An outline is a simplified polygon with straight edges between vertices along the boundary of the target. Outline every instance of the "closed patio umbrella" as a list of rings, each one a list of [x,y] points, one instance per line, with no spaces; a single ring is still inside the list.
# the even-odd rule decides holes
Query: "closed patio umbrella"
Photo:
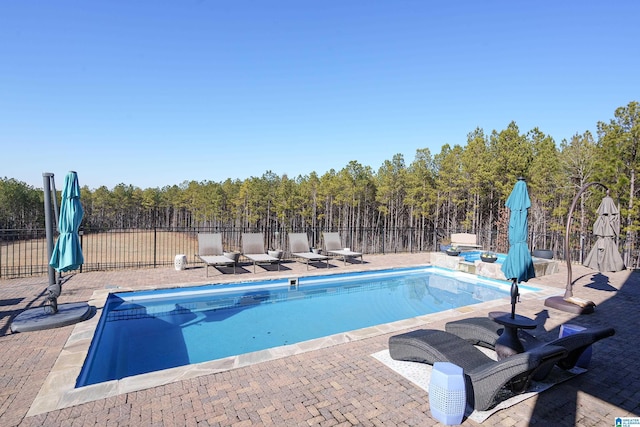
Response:
[[[527,244],[528,228],[528,209],[531,205],[526,183],[523,178],[519,178],[514,187],[505,204],[510,209],[509,228],[509,248],[507,256],[501,268],[506,278],[512,280],[511,297],[512,310],[511,314],[511,318],[515,318],[515,305],[519,295],[518,282],[525,282],[529,279],[535,277],[535,272],[531,255]]]
[[[83,215],[83,211],[80,201],[80,190],[76,172],[69,172],[65,178],[65,183],[62,194],[62,200],[58,217],[59,237],[54,247],[53,242],[53,219],[51,206],[55,199],[55,186],[52,172],[43,172],[45,217],[48,251],[51,255],[49,266],[49,282],[46,292],[46,300],[43,306],[26,309],[15,317],[11,323],[11,331],[15,333],[51,329],[70,325],[87,319],[95,314],[95,308],[84,302],[65,303],[58,306],[57,298],[60,294],[61,288],[60,281],[55,278],[54,268],[60,272],[77,269],[83,264],[84,260],[79,240],[78,231]]]
[[[612,198],[608,194],[603,199],[597,211],[598,215],[593,227],[593,233],[597,238],[593,247],[584,261],[584,265],[595,270],[602,272],[614,272],[624,270],[625,266],[617,246],[617,240],[619,235],[620,225],[620,219],[619,212]]]
[[[80,200],[80,188],[76,172],[72,171],[66,175],[62,196],[58,226],[60,234],[54,248],[49,264],[59,272],[64,272],[79,269],[84,262],[84,260],[78,232],[83,216],[83,210]],[[48,290],[51,297],[56,298],[60,295],[60,284],[57,283],[53,286],[49,286]]]

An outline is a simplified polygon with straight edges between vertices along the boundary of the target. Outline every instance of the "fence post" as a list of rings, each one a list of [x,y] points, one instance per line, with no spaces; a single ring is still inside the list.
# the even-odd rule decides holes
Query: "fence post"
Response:
[[[153,267],[156,268],[157,264],[157,228],[158,227],[154,226],[154,232],[153,237],[154,235],[153,250]]]
[[[84,246],[83,243],[84,232],[83,229],[81,230],[79,230],[80,242],[81,251],[82,251]],[[80,268],[79,269],[80,273],[82,273],[84,264],[80,264]]]

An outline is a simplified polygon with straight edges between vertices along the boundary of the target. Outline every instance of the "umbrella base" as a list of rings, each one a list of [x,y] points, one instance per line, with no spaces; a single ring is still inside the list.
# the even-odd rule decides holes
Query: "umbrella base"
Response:
[[[50,329],[62,327],[78,323],[92,317],[95,312],[95,307],[91,306],[86,303],[69,303],[58,305],[56,314],[49,314],[50,307],[40,307],[28,309],[17,315],[11,324],[11,331],[15,333]]]
[[[564,298],[560,296],[553,296],[555,297],[550,297],[545,300],[545,306],[569,313],[581,315],[582,314],[590,314],[594,312],[594,305],[581,306],[564,300]]]

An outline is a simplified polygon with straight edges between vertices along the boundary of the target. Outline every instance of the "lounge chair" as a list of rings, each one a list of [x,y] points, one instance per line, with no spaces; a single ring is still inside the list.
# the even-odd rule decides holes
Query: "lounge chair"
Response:
[[[345,265],[346,265],[346,259],[354,257],[360,257],[361,262],[363,262],[362,253],[358,252],[351,251],[350,249],[343,247],[341,241],[339,233],[335,232],[323,232],[324,249],[327,254],[337,256],[341,256]]]
[[[389,342],[389,348],[390,356],[396,360],[426,363],[432,365],[436,362],[449,362],[460,366],[463,370],[465,378],[467,402],[474,410],[486,410],[493,406],[496,400],[498,392],[504,387],[508,387],[513,392],[520,393],[525,391],[536,372],[547,365],[552,364],[566,355],[566,349],[556,346],[544,346],[497,361],[492,359],[466,340],[444,331],[422,329],[390,337]]]
[[[223,251],[221,234],[217,233],[198,233],[198,252],[197,257],[205,263],[206,267],[206,275],[208,278],[208,270],[209,266],[233,265],[234,275],[236,272],[236,264],[235,260],[225,256]]]
[[[584,351],[595,342],[615,334],[615,330],[610,327],[594,327],[576,333],[545,342],[522,330],[518,330],[518,336],[526,351],[528,350],[548,345],[564,347],[568,354],[556,363],[559,367],[566,370],[573,368]],[[503,333],[503,327],[489,318],[476,317],[449,322],[445,326],[445,330],[461,338],[474,345],[478,345],[494,349],[496,340]],[[550,372],[553,366],[549,366],[538,371],[534,379],[539,380],[544,379]]]
[[[323,255],[310,251],[310,247],[308,241],[307,233],[288,233],[289,243],[289,247],[291,255],[297,258],[299,258],[305,261],[309,270],[309,261],[325,261],[327,269],[329,265],[328,262],[329,256]]]
[[[280,271],[280,258],[272,256],[265,252],[264,243],[264,237],[262,233],[242,233],[242,251],[244,256],[253,262],[253,269],[255,274],[256,264],[261,263],[270,263],[268,264],[277,263],[278,265],[278,271]]]
[[[482,246],[477,244],[477,235],[469,233],[451,233],[451,246],[455,246],[462,250],[475,249],[480,249]]]

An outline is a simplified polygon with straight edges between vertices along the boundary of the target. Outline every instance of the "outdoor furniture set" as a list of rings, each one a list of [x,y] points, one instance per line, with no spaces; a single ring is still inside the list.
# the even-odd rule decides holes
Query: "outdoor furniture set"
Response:
[[[257,264],[277,264],[279,272],[282,259],[282,251],[266,251],[264,244],[264,235],[260,233],[242,233],[242,252],[223,252],[222,237],[220,233],[198,233],[198,252],[196,256],[205,264],[207,278],[209,267],[233,266],[233,272],[236,273],[236,267],[241,255],[253,264],[253,273]],[[307,265],[307,270],[314,262],[321,266],[323,260],[325,267],[329,268],[329,258],[334,257],[340,257],[346,266],[347,259],[360,257],[360,262],[363,262],[362,253],[353,251],[342,246],[339,233],[331,233],[327,232],[323,234],[325,256],[320,251],[311,249],[306,233],[289,233],[289,244],[291,256]]]
[[[575,332],[548,342],[542,341],[522,330],[518,330],[519,339],[523,344],[522,349],[513,351],[510,355],[500,357],[495,361],[475,346],[480,346],[495,350],[499,349],[499,339],[505,333],[502,325],[488,318],[470,318],[450,322],[445,325],[445,331],[421,329],[389,337],[389,355],[396,360],[426,363],[432,365],[438,362],[452,363],[462,368],[465,383],[467,403],[475,410],[487,410],[495,405],[501,389],[506,388],[515,393],[525,392],[531,380],[539,381],[546,378],[555,365],[567,371],[577,365],[580,358],[593,344],[601,339],[614,335],[614,329],[609,327],[580,328]]]

